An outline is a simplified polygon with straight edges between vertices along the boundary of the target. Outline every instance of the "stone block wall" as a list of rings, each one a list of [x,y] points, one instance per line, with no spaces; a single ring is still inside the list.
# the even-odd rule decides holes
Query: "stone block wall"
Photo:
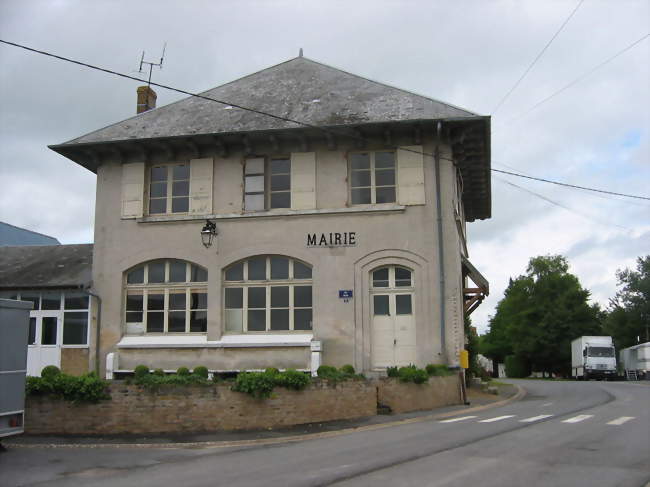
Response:
[[[379,379],[377,385],[377,399],[379,404],[389,406],[393,413],[400,413],[434,409],[434,408],[458,404],[462,403],[459,378],[457,375],[442,377],[430,377],[428,383],[422,384],[404,383],[386,378]]]
[[[368,417],[376,414],[378,402],[388,406],[396,413],[432,409],[436,407],[460,403],[458,376],[445,377],[432,377],[428,384],[403,384],[394,379],[382,379],[378,381],[350,381],[333,384],[323,381],[315,381],[302,391],[294,391],[276,387],[270,399],[256,399],[246,394],[232,391],[229,384],[187,387],[166,386],[154,393],[137,386],[113,382],[110,387],[111,399],[95,404],[76,404],[49,397],[28,397],[26,403],[25,433],[31,434],[84,435],[183,433],[275,428],[301,424]]]

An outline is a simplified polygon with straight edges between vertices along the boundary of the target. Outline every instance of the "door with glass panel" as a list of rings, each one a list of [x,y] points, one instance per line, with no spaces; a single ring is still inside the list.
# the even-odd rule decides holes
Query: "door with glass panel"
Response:
[[[42,311],[36,316],[32,316],[30,320],[28,354],[27,374],[31,376],[39,376],[44,366],[53,365],[60,367],[61,359],[61,335],[59,313]]]
[[[414,311],[414,293],[412,273],[409,269],[397,266],[387,266],[374,270],[371,274],[371,300],[370,307],[372,316],[371,335],[371,359],[373,368],[383,368],[393,366],[403,366],[415,363],[416,359],[416,333]]]

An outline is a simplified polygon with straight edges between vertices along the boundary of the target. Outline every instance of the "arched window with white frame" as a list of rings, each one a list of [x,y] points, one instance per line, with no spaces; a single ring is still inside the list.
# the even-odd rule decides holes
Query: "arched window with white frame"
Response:
[[[127,334],[160,333],[207,333],[207,287],[208,273],[206,269],[190,262],[173,259],[159,259],[138,265],[126,272],[124,279],[125,294],[124,305],[124,320]]]
[[[226,333],[285,332],[312,330],[313,315],[312,310],[312,267],[298,260],[280,255],[263,255],[249,258],[230,265],[224,272],[224,317]]]

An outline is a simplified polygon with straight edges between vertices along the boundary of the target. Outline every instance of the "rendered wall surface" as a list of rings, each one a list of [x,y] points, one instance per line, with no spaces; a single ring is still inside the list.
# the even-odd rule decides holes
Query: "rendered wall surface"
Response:
[[[120,218],[122,166],[116,161],[103,163],[98,172],[93,277],[94,289],[102,298],[100,364],[103,375],[106,353],[123,351],[115,347],[123,335],[123,275],[129,268],[153,259],[168,258],[190,261],[209,269],[207,340],[219,340],[223,334],[222,295],[222,271],[232,263],[255,255],[278,254],[299,259],[313,266],[313,335],[323,343],[323,364],[339,366],[350,362],[358,370],[371,371],[369,274],[374,267],[392,264],[413,268],[415,286],[414,309],[418,350],[416,364],[455,362],[457,352],[463,345],[463,311],[459,240],[453,212],[455,169],[445,157],[440,160],[445,261],[439,262],[433,157],[424,156],[425,204],[376,212],[263,216],[240,218],[218,218],[220,214],[242,214],[244,154],[233,153],[225,157],[214,156],[213,210],[219,234],[213,247],[205,249],[198,234],[206,219],[154,223],[141,220]],[[316,153],[316,210],[348,209],[347,152],[358,149],[353,146],[332,150],[316,145],[310,149]],[[310,248],[305,244],[309,233],[353,232],[357,234],[357,245],[352,247]],[[441,344],[440,311],[440,265],[445,267],[446,280],[444,297],[446,314],[445,349]],[[158,349],[160,357],[164,354],[170,368],[186,365],[186,355],[178,350],[166,351]],[[218,354],[203,352],[196,359],[206,357],[204,365],[211,369],[225,369]],[[295,363],[292,352],[270,349],[278,359],[274,366],[285,367],[285,362]],[[140,359],[134,350],[128,350],[128,363],[144,363],[155,354],[142,348]],[[430,154],[435,150],[433,136],[423,138],[423,152]],[[354,298],[345,304],[338,296],[338,290],[354,290]],[[246,351],[240,350],[241,360],[234,359],[233,364],[247,367]],[[385,148],[382,143],[368,145],[368,150]],[[450,150],[443,146],[443,155]],[[150,362],[151,367],[163,366]]]

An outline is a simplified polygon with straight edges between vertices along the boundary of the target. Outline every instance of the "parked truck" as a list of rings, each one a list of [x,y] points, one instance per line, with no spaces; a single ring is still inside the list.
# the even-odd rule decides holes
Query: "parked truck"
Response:
[[[611,336],[583,336],[576,339],[571,342],[572,359],[572,377],[578,379],[587,380],[591,378],[602,379],[617,377],[616,354]]]
[[[650,341],[620,350],[620,367],[626,379],[631,380],[637,380],[650,379]]]
[[[0,299],[0,442],[4,437],[24,433],[24,411],[27,356],[29,325],[29,311],[32,307],[32,303],[28,302],[4,299]]]

